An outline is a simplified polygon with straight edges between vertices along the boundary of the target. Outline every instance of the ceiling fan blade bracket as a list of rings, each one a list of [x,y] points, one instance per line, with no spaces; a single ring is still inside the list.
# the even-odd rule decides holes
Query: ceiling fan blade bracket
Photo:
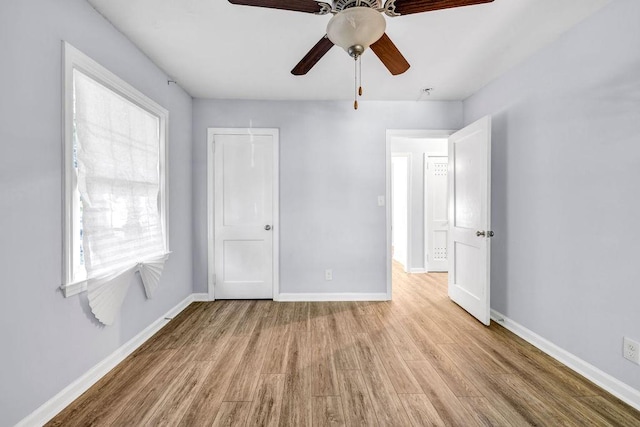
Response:
[[[400,16],[400,14],[396,12],[396,8],[395,1],[397,0],[387,0],[384,5],[382,12],[386,14],[387,16],[392,17]]]
[[[323,2],[318,2],[318,4],[320,7],[320,11],[315,13],[317,15],[325,15],[333,13],[331,4]]]

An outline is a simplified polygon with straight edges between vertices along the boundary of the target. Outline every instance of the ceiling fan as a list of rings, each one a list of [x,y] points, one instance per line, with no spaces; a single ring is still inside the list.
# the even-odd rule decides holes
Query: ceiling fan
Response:
[[[331,4],[323,1],[307,0],[229,0],[231,4],[261,7],[309,13],[320,15],[334,14],[327,26],[326,34],[303,58],[290,72],[295,75],[306,75],[335,44],[341,47],[356,60],[356,81],[358,78],[359,58],[369,46],[393,76],[407,71],[411,66],[385,32],[386,22],[382,14],[393,17],[411,14],[492,2],[494,0],[332,0]],[[354,106],[357,110],[357,96],[363,94],[360,86],[356,92],[356,101]]]

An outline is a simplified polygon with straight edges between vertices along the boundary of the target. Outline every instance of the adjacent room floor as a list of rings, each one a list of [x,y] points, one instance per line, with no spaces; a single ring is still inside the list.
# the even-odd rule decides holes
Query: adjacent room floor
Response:
[[[584,379],[496,324],[486,328],[447,299],[446,274],[407,274],[394,265],[394,299],[390,302],[286,303],[267,301],[219,301],[212,303],[194,303],[144,345],[48,424],[69,426],[104,425],[278,425],[282,426],[317,425],[411,426],[416,425],[478,426],[572,425],[623,426],[640,425],[640,413]]]

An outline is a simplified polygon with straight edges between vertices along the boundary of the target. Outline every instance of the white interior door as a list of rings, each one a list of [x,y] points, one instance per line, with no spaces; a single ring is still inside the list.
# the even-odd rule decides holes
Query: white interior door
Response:
[[[490,117],[485,117],[454,134],[449,139],[449,222],[450,226],[449,249],[449,277],[448,288],[450,298],[484,324],[490,325],[490,236],[492,236],[490,220],[490,173],[491,121]]]
[[[426,267],[428,272],[446,272],[448,269],[448,261],[447,252],[449,228],[448,223],[448,182],[447,178],[448,174],[448,157],[442,156],[426,156],[425,163],[426,170],[425,172],[426,228],[426,240],[427,252]]]
[[[215,212],[214,242],[215,274],[214,295],[216,299],[272,299],[274,294],[274,275],[277,265],[274,261],[274,233],[278,232],[275,228],[274,213],[277,203],[274,196],[277,192],[276,185],[277,170],[274,166],[277,158],[277,130],[228,130],[224,133],[216,133],[213,138],[215,154],[214,178]]]

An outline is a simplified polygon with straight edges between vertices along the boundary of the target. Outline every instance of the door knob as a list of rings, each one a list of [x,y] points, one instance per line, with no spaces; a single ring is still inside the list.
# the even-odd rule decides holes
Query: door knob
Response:
[[[269,225],[265,225],[264,229],[268,231],[271,230],[271,226]]]
[[[476,234],[477,237],[482,237],[486,236],[486,232],[484,231],[477,231]]]

